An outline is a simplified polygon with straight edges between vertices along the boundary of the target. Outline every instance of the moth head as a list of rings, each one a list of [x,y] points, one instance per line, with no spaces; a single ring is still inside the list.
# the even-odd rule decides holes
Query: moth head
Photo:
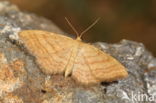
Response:
[[[67,22],[69,26],[70,26],[77,36],[76,40],[81,41],[82,39],[81,38],[83,35],[84,34],[94,26],[100,19],[101,18],[97,18],[91,25],[86,28],[83,32],[79,33],[68,19],[68,18],[65,17],[65,19]]]

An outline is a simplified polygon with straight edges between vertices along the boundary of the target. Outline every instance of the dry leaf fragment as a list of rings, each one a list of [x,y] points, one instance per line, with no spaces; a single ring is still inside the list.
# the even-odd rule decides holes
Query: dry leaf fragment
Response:
[[[89,44],[85,43],[84,43],[78,38],[75,40],[71,38],[61,35],[49,32],[36,30],[26,30],[19,33],[19,37],[20,39],[31,54],[36,57],[36,61],[39,65],[44,73],[49,74],[61,74],[65,73],[65,77],[71,74],[72,78],[74,79],[78,82],[85,85],[94,84],[104,81],[109,82],[127,77],[129,75],[128,74],[124,66],[121,64],[115,59],[108,54]]]

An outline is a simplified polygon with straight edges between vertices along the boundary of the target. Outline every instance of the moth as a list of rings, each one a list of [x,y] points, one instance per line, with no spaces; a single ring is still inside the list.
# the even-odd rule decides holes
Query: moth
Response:
[[[33,56],[35,56],[37,64],[39,65],[41,69],[44,73],[53,75],[56,74],[64,74],[65,76],[66,77],[70,75],[77,82],[83,85],[97,84],[103,81],[105,82],[109,82],[124,78],[128,76],[128,74],[125,67],[119,62],[116,59],[90,44],[82,42],[81,38],[83,34],[93,26],[99,20],[97,20],[83,32],[79,34],[69,21],[67,18],[66,19],[68,23],[75,32],[77,34],[77,38],[73,39],[69,37],[54,33],[45,31],[35,30],[27,30],[21,31],[18,35],[20,39],[23,43],[24,45]]]

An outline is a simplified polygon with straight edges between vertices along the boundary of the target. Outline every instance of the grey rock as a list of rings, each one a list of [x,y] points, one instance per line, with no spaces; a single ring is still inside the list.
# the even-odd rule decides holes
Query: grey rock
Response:
[[[52,76],[46,75],[40,71],[39,66],[35,62],[35,58],[27,52],[19,45],[14,40],[18,39],[17,35],[19,31],[29,29],[33,29],[44,30],[62,34],[67,35],[58,28],[55,24],[48,20],[42,17],[37,16],[34,14],[21,12],[16,6],[11,4],[7,2],[0,2],[0,52],[5,54],[8,62],[12,62],[14,60],[19,59],[23,60],[25,64],[25,69],[28,75],[24,79],[25,84],[21,87],[16,89],[9,93],[8,92],[8,96],[11,93],[13,99],[20,98],[11,102],[16,103],[18,100],[21,103],[156,103],[156,70],[151,68],[156,68],[156,60],[149,51],[147,51],[143,44],[132,41],[127,40],[123,40],[119,43],[113,44],[109,44],[101,42],[94,43],[95,46],[106,52],[114,57],[118,60],[126,67],[130,77],[115,82],[109,83],[102,83],[99,85],[87,87],[84,87],[75,83],[70,77],[66,78],[60,75],[54,75]],[[0,99],[0,103],[4,103],[10,98],[6,96],[6,97]],[[144,98],[140,97],[144,94]],[[154,99],[151,97],[155,95]]]
[[[104,89],[106,89],[106,93],[104,94],[106,97],[107,98],[103,101],[106,101],[106,103],[148,103],[153,103],[154,101],[154,99],[150,101],[150,96],[155,96],[156,99],[155,92],[156,94],[155,89],[156,84],[155,81],[155,70],[153,70],[146,72],[145,71],[152,67],[154,68],[156,63],[155,59],[151,54],[151,53],[146,50],[143,44],[132,41],[124,40],[123,39],[120,43],[116,44],[110,44],[100,43],[95,43],[95,45],[99,47],[119,60],[128,70],[129,76],[127,79],[120,81],[117,82],[119,83],[113,84],[115,83],[111,84]],[[145,98],[140,97],[143,95],[147,97]],[[134,97],[135,95],[135,99]]]

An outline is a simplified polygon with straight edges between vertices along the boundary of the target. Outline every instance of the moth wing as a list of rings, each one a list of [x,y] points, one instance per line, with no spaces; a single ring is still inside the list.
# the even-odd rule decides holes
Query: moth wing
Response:
[[[83,84],[94,84],[98,82],[103,82],[101,81],[109,82],[123,78],[127,77],[128,75],[128,74],[124,66],[115,59],[109,55],[93,46],[89,45],[90,44],[81,43],[79,52],[78,53],[77,58],[75,60],[74,69],[73,67],[72,77],[79,82]]]
[[[50,74],[54,74],[63,73],[65,70],[65,68],[70,57],[72,47],[73,47],[75,41],[71,38],[61,35],[49,32],[36,30],[26,30],[19,33],[19,37],[22,41],[25,46],[32,55],[36,57],[36,61],[40,66],[43,72]]]

